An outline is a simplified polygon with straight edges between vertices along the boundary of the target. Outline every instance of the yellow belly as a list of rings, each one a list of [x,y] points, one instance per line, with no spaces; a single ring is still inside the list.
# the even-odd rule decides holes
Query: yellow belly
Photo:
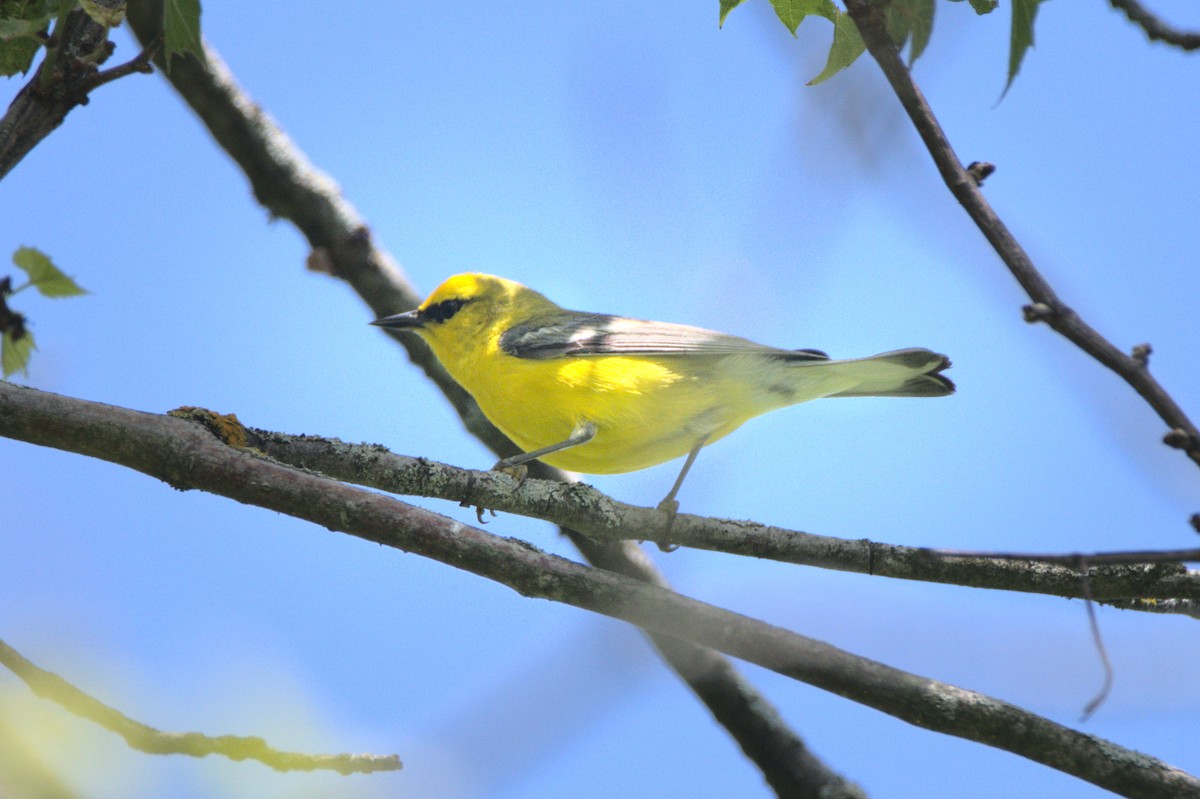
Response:
[[[711,444],[767,408],[756,408],[736,381],[723,381],[706,360],[612,356],[529,360],[500,356],[453,375],[474,397],[487,417],[526,452],[567,440],[582,420],[595,424],[596,434],[590,442],[542,457],[543,462],[565,469],[593,474],[617,473],[643,469],[685,455],[701,440]]]

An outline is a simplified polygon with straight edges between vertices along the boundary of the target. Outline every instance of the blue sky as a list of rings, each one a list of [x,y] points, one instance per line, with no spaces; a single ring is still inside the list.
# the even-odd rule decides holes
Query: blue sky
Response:
[[[819,347],[841,358],[918,345],[950,354],[960,393],[945,400],[849,400],[812,403],[759,418],[702,453],[679,497],[686,512],[760,521],[828,535],[953,548],[1061,552],[1194,546],[1186,518],[1200,509],[1200,475],[1185,457],[1158,444],[1164,426],[1129,388],[1047,329],[1021,321],[1022,293],[946,191],[871,61],[814,88],[830,27],[814,18],[792,39],[761,0],[737,9],[719,31],[716,3],[592,4],[365,3],[339,15],[316,3],[208,5],[203,29],[249,92],[340,186],[423,293],[454,272],[480,270],[516,278],[569,307],[696,324],[784,347]],[[394,776],[277,775],[255,764],[146,756],[33,698],[12,676],[0,677],[5,714],[30,729],[29,744],[82,795],[435,797],[768,796],[759,775],[628,626],[515,593],[450,568],[73,455],[0,440],[6,494],[1,636],[32,659],[148,724],[167,729],[262,735],[282,749],[399,752],[407,768]],[[18,296],[40,346],[24,383],[55,392],[153,412],[199,404],[269,429],[383,443],[396,451],[482,469],[494,462],[344,285],[304,270],[305,244],[289,224],[269,221],[234,167],[161,77],[134,76],[102,89],[0,184],[0,251],[37,245],[93,293],[63,302]],[[1194,330],[1199,187],[1193,176],[1200,126],[1194,107],[1196,57],[1153,44],[1104,3],[1046,3],[1022,74],[1003,101],[1008,11],[977,19],[965,4],[940,3],[932,44],[914,72],[961,158],[997,164],[985,193],[1064,299],[1121,348],[1152,342],[1152,369],[1185,409],[1200,415],[1200,338]],[[681,592],[934,678],[991,694],[1072,726],[1102,680],[1080,602],[878,579],[683,550],[653,556]],[[1103,791],[1011,755],[927,732],[748,665],[745,669],[822,758],[879,797],[1102,796]],[[1196,621],[1098,610],[1117,679],[1109,702],[1080,728],[1200,773]],[[634,474],[584,479],[623,501],[652,506],[668,489],[678,463]],[[502,515],[488,529],[575,557],[549,525]],[[1193,3],[1155,3],[1169,21],[1200,28]],[[474,517],[451,502],[413,501],[466,521]],[[121,32],[117,58],[137,51]]]

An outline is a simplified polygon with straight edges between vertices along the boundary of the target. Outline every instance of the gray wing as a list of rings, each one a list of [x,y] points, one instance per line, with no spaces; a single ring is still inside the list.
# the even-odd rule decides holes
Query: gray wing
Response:
[[[601,314],[574,313],[569,320],[550,323],[535,322],[513,327],[501,335],[500,347],[511,356],[527,359],[546,359],[611,354],[711,355],[755,353],[787,360],[827,360],[829,356],[818,350],[784,350],[767,347],[742,338],[687,325],[640,320]]]

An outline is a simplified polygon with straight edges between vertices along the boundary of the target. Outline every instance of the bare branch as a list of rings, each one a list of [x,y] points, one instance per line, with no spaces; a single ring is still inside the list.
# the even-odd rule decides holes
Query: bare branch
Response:
[[[1180,431],[1183,438],[1179,448],[1200,466],[1200,431],[1139,359],[1122,351],[1102,336],[1061,300],[987,201],[976,181],[961,163],[887,33],[882,11],[867,0],[846,0],[847,9],[859,30],[866,46],[879,65],[928,149],[947,186],[994,248],[1031,299],[1031,304],[1024,309],[1026,320],[1044,322],[1121,377],[1143,397],[1170,429]]]
[[[92,74],[82,82],[81,90],[88,93],[97,88],[118,79],[135,73],[146,74],[152,74],[154,70],[151,64],[152,59],[162,45],[164,39],[160,36],[149,42],[135,58],[125,63],[109,69]]]
[[[249,759],[258,761],[278,771],[300,771],[329,770],[347,774],[398,770],[402,766],[397,755],[313,755],[285,752],[270,747],[262,738],[237,736],[210,736],[195,732],[183,733],[164,732],[134,720],[82,691],[61,677],[35,665],[6,643],[0,639],[0,662],[25,682],[35,694],[55,702],[71,713],[92,722],[122,737],[131,748],[151,754],[179,754],[200,757],[216,754],[238,761]]]
[[[1164,22],[1146,8],[1137,0],[1109,0],[1113,8],[1123,11],[1130,21],[1140,26],[1151,41],[1160,41],[1187,51],[1200,49],[1200,33],[1179,30]]]
[[[0,383],[0,435],[39,445],[59,448],[116,463],[158,478],[179,489],[197,489],[272,510],[371,541],[430,558],[509,586],[523,595],[553,600],[623,620],[665,636],[672,636],[732,655],[926,728],[1004,749],[1128,797],[1200,795],[1200,779],[1151,757],[1071,729],[994,698],[899,670],[749,617],[724,610],[606,570],[587,567],[541,551],[524,541],[503,538],[386,496],[275,463],[249,451],[227,446],[198,424],[169,416],[144,413]]]

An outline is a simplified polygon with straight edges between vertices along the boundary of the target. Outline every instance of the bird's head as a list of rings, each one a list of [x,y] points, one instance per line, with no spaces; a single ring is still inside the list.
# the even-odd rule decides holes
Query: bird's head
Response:
[[[464,273],[450,277],[434,290],[424,302],[414,310],[376,320],[371,324],[392,329],[410,330],[417,333],[430,345],[441,360],[470,346],[481,346],[487,341],[495,339],[514,324],[557,307],[542,295],[514,281],[481,273]]]

